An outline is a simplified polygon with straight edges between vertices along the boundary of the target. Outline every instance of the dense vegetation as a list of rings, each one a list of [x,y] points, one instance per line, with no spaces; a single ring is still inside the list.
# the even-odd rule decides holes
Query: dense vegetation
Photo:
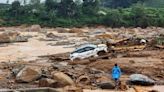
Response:
[[[100,25],[104,25],[114,27],[119,27],[123,26],[128,27],[136,27],[159,26],[164,27],[164,10],[163,6],[164,4],[163,0],[155,1],[154,0],[155,4],[152,4],[153,0],[46,0],[45,3],[41,3],[40,0],[30,0],[32,1],[28,4],[27,5],[25,1],[23,5],[18,1],[14,1],[12,4],[0,4],[0,26],[12,26],[24,24],[30,25],[35,24],[39,24],[43,26],[58,27],[74,27],[74,26],[78,27],[87,26]],[[161,3],[156,3],[159,2]]]

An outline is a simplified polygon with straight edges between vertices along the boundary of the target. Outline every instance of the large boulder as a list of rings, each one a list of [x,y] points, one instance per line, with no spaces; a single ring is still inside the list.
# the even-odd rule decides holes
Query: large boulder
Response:
[[[0,43],[6,43],[10,42],[10,37],[6,35],[2,34],[0,34]]]
[[[0,28],[0,32],[2,32],[6,30],[4,28]]]
[[[20,35],[20,33],[11,31],[7,31],[1,34],[0,35],[0,43],[5,43],[12,42],[16,37]]]
[[[103,89],[114,89],[115,87],[114,81],[113,81],[107,76],[100,75],[102,76],[100,77],[95,81],[98,83],[96,83],[98,87],[102,88]]]
[[[26,67],[22,69],[16,76],[16,81],[19,82],[30,82],[34,81],[40,77],[41,77],[41,70],[37,67],[38,68],[30,67]]]
[[[53,79],[56,80],[58,81],[56,82],[58,82],[62,85],[64,86],[69,85],[74,85],[74,81],[67,75],[62,72],[55,72],[57,73],[53,73]]]
[[[112,82],[103,82],[99,83],[96,85],[102,89],[114,89],[115,87],[114,83]]]
[[[131,75],[130,76],[130,80],[129,81],[131,84],[138,85],[148,86],[156,84],[154,83],[156,82],[152,79],[151,79],[148,77],[144,75],[140,74],[133,74]]]
[[[32,25],[30,29],[29,30],[29,31],[34,32],[41,32],[41,26],[39,25]]]
[[[12,31],[7,31],[1,34],[0,35],[0,43],[4,43],[17,42],[27,42],[28,40],[28,38],[23,36],[20,36],[20,33]]]

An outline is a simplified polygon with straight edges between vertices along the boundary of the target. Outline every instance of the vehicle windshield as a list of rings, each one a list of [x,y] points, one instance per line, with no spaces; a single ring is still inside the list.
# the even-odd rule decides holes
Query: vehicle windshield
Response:
[[[81,53],[87,51],[94,50],[96,48],[92,47],[86,47],[84,48],[75,50],[75,51],[70,54],[77,53]]]

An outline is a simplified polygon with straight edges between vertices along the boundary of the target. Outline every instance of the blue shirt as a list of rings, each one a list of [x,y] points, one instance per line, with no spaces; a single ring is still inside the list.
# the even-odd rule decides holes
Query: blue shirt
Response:
[[[114,66],[112,70],[112,78],[115,79],[119,79],[121,75],[121,68],[120,70],[119,66]]]

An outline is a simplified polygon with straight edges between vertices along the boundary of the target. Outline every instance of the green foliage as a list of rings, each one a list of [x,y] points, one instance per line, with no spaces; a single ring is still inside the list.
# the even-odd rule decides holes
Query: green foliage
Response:
[[[104,19],[103,23],[107,24],[109,26],[116,27],[117,26],[118,27],[122,25],[123,21],[123,17],[120,11],[118,10],[113,10],[109,12]]]
[[[40,0],[30,0],[34,1],[29,4],[25,5],[21,5],[18,1],[14,1],[11,5],[9,4],[0,5],[0,26],[12,26],[24,24],[32,25],[33,24],[39,24],[42,26],[59,27],[57,26],[64,27],[80,27],[85,26],[104,25],[114,27],[119,27],[123,26],[128,27],[140,27],[155,26],[164,27],[164,8],[157,8],[145,7],[145,2],[149,2],[146,0],[94,0],[84,0],[83,3],[72,0],[61,0],[61,3],[56,0],[46,0],[45,3],[40,3],[39,4]],[[113,8],[101,7],[105,6],[108,5]],[[139,1],[144,2],[144,3],[135,4]],[[129,7],[127,8],[117,8],[119,7]],[[113,6],[111,6],[111,3],[113,3]],[[107,2],[108,3],[103,3],[103,2]]]
[[[146,0],[102,0],[102,5],[106,7],[115,8],[121,8],[119,7],[123,8],[127,8],[131,6],[136,3],[141,2],[148,1]]]
[[[150,7],[160,8],[164,8],[164,0],[147,0],[145,1],[144,2],[145,6]]]
[[[73,0],[61,0],[60,4],[59,2],[59,8],[58,6],[57,11],[59,16],[70,17],[74,17],[72,16],[77,15],[75,14],[79,11],[75,10],[77,9],[77,6]]]
[[[83,13],[88,15],[92,15],[96,14],[99,9],[99,7],[100,1],[98,0],[83,0],[83,6],[82,4]]]

